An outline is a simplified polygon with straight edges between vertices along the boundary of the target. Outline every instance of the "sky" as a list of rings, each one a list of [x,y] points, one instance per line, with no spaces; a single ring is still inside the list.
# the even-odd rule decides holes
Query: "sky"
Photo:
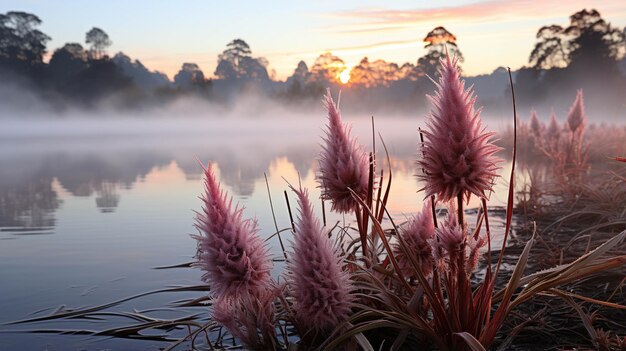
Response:
[[[422,40],[429,31],[438,26],[444,26],[457,37],[457,44],[465,58],[463,69],[467,75],[488,74],[501,65],[516,69],[526,64],[534,44],[536,31],[544,25],[557,24],[567,26],[570,15],[584,8],[598,10],[605,20],[620,28],[626,27],[626,1],[620,0],[529,0],[491,1],[469,0],[414,1],[400,0],[390,1],[354,0],[278,1],[144,0],[115,0],[103,1],[81,0],[1,0],[0,12],[23,11],[35,14],[44,22],[39,29],[53,38],[47,45],[50,52],[68,42],[84,43],[85,33],[94,26],[103,29],[113,42],[108,53],[113,54],[121,51],[153,70],[161,71],[172,78],[185,62],[197,63],[208,78],[212,77],[220,54],[231,40],[238,38],[245,40],[251,48],[253,56],[268,58],[270,71],[274,70],[276,79],[283,80],[290,76],[301,59],[310,66],[321,53],[329,51],[343,59],[350,68],[366,56],[371,60],[381,59],[400,64],[414,62],[426,53]]]

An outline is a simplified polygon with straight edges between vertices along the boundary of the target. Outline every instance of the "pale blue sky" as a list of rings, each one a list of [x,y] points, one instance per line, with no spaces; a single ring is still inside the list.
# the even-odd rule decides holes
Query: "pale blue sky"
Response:
[[[90,1],[86,0],[1,0],[0,13],[15,10],[34,13],[43,20],[42,30],[54,39],[48,45],[50,52],[68,42],[84,42],[84,34],[95,25],[108,33],[113,43],[109,51],[113,54],[120,51],[140,60],[151,69],[162,71],[172,77],[184,62],[197,62],[208,77],[213,75],[218,55],[233,38],[242,38],[250,45],[254,55],[266,57],[280,80],[289,76],[301,58],[310,65],[320,53],[330,50],[352,67],[367,55],[371,60],[379,58],[399,63],[415,62],[424,52],[421,40],[434,26],[443,25],[457,36],[459,46],[465,57],[464,71],[470,74],[488,73],[499,66],[519,67],[525,64],[534,44],[534,35],[540,26],[554,23],[566,26],[569,15],[583,8],[597,8],[606,20],[620,27],[626,26],[626,1],[610,0],[585,1],[579,0],[562,1],[550,0],[477,1],[457,0],[435,1],[328,1],[217,1],[183,0],[179,1],[131,0]]]

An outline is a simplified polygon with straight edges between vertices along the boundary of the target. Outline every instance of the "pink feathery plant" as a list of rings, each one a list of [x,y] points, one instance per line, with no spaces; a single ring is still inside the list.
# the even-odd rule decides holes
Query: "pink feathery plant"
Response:
[[[561,139],[563,132],[554,112],[553,110],[550,115],[550,120],[545,132],[542,137],[535,139],[535,146],[546,156],[553,162],[553,170],[561,170],[564,166],[566,154],[563,150],[563,143]],[[569,132],[567,128],[564,131]]]
[[[293,310],[301,336],[310,336],[331,331],[341,322],[346,319],[350,311],[352,298],[351,292],[351,285],[348,274],[341,269],[341,258],[333,247],[327,235],[323,233],[318,219],[314,216],[312,206],[309,200],[307,190],[291,188],[297,196],[299,208],[298,218],[295,224],[295,238],[293,244],[293,251],[287,263],[289,284],[294,298]]]
[[[438,269],[442,272],[449,271],[453,273],[453,277],[456,273],[463,274],[469,277],[478,263],[479,255],[479,251],[486,243],[486,238],[483,236],[472,236],[468,234],[468,230],[466,225],[460,225],[457,216],[457,210],[451,201],[448,209],[448,213],[441,226],[435,229],[435,235],[429,242],[432,247],[433,257],[437,264]]]
[[[571,132],[576,132],[580,128],[584,128],[585,124],[585,111],[583,93],[582,89],[577,91],[576,99],[571,107],[568,115],[567,122]]]
[[[258,229],[256,221],[242,218],[243,208],[232,206],[232,199],[222,190],[209,163],[204,170],[205,193],[201,198],[203,202],[202,211],[197,213],[196,220],[196,226],[201,234],[193,236],[198,242],[197,261],[196,265],[206,272],[202,279],[209,284],[214,297],[221,298],[246,295],[261,296],[269,286],[271,281],[270,272],[272,265],[267,247],[257,233]]]
[[[342,213],[347,213],[355,210],[358,206],[358,202],[354,199],[350,189],[362,199],[366,198],[368,191],[368,172],[369,168],[367,155],[358,144],[356,138],[350,138],[350,127],[342,122],[339,108],[334,102],[328,89],[323,101],[329,117],[323,148],[319,160],[320,168],[319,179],[321,186],[323,198],[332,201],[332,210]]]
[[[561,132],[561,128],[556,116],[553,110],[550,115],[550,119],[547,130],[545,136],[544,144],[548,147],[548,151],[556,154],[558,151],[560,142]]]
[[[394,254],[399,266],[406,278],[415,278],[415,270],[413,262],[417,264],[425,278],[432,273],[432,268],[434,263],[430,241],[434,236],[435,229],[429,201],[425,201],[422,211],[412,216],[404,226],[400,228],[399,234],[401,242],[396,243],[393,247]],[[400,246],[404,244],[404,249]]]
[[[499,159],[493,155],[500,150],[491,140],[495,133],[486,131],[481,122],[480,109],[474,110],[476,98],[471,88],[465,89],[464,81],[460,79],[460,74],[457,64],[459,59],[447,57],[441,60],[440,77],[435,96],[428,96],[433,106],[424,132],[425,140],[421,147],[423,156],[417,163],[425,171],[419,173],[418,177],[425,182],[425,196],[438,195],[438,201],[446,202],[457,197],[469,198],[470,194],[487,199],[487,192],[492,190],[492,185],[497,174]]]
[[[542,127],[541,123],[538,118],[537,115],[536,111],[534,109],[531,111],[530,128],[535,138],[535,140],[536,140],[540,138],[542,133]]]
[[[480,256],[480,251],[487,243],[488,238],[483,235],[479,235],[475,236],[471,235],[467,237],[467,254],[466,275],[469,277],[474,271],[478,263]]]
[[[586,124],[586,120],[584,104],[584,98],[582,90],[578,90],[576,98],[570,109],[566,122],[560,126],[553,111],[550,117],[550,121],[546,131],[541,138],[535,139],[535,145],[551,162],[551,171],[562,184],[572,184],[575,186],[579,185],[582,180],[582,175],[587,169],[588,143],[585,143],[584,136]]]
[[[379,208],[373,210],[358,196],[358,204],[371,216],[373,232],[378,233],[387,256],[380,262],[371,259],[372,265],[363,267],[364,275],[357,275],[354,285],[366,287],[356,294],[360,300],[344,329],[336,331],[323,345],[325,349],[335,349],[348,338],[379,328],[398,328],[400,333],[393,345],[401,347],[408,333],[415,333],[419,339],[431,343],[439,350],[469,351],[488,350],[513,309],[541,293],[560,291],[554,288],[603,270],[623,265],[623,256],[615,257],[604,265],[602,255],[626,239],[626,230],[597,249],[568,264],[523,277],[530,251],[535,240],[534,233],[522,251],[506,285],[499,287],[509,235],[513,224],[517,145],[517,116],[512,78],[509,71],[514,117],[512,160],[503,238],[496,260],[492,260],[487,194],[492,189],[499,161],[494,154],[500,149],[491,142],[493,133],[485,131],[480,120],[480,110],[474,111],[475,98],[471,89],[465,89],[457,67],[457,59],[442,59],[436,94],[430,98],[434,106],[424,132],[423,155],[418,164],[424,171],[418,177],[426,184],[424,189],[431,204],[431,213],[436,213],[436,204],[446,203],[448,210],[446,218],[439,223],[431,215],[432,225],[426,229],[420,224],[427,216],[425,211],[417,215],[403,228],[397,227],[390,218],[401,245],[390,248],[386,239],[388,232],[383,229]],[[311,268],[329,259],[322,259],[313,242],[296,243],[291,266],[291,273],[293,287],[308,287],[312,291],[319,280],[330,277],[328,270]],[[407,262],[401,251],[407,253],[410,246],[418,247],[412,251],[422,251],[424,238],[428,238],[432,257],[432,272],[427,272],[412,259],[413,272],[406,272],[406,264],[401,267],[400,262]],[[463,199],[472,195],[480,196],[482,205],[474,229],[464,221]],[[317,228],[314,220],[303,220],[311,211],[308,202],[301,209],[301,217],[296,234],[297,241],[308,228]],[[484,245],[487,245],[485,273],[472,278]],[[550,125],[543,134],[553,136],[559,144],[562,133],[553,115]],[[297,295],[322,296],[307,291],[294,293],[294,303],[303,300]],[[308,319],[318,318],[314,310],[308,310]],[[299,193],[301,203],[307,197]]]
[[[582,89],[577,91],[577,95],[575,100],[571,107],[568,115],[567,122],[569,127],[567,144],[564,152],[566,156],[565,164],[568,182],[578,186],[581,183],[583,174],[587,169],[588,144],[585,146],[584,137],[586,121],[583,92]]]
[[[558,139],[560,132],[560,127],[556,117],[556,115],[553,110],[550,115],[550,119],[547,130],[546,135],[547,138],[552,139]]]
[[[441,226],[435,229],[435,236],[430,242],[432,246],[433,256],[437,262],[439,269],[443,271],[456,265],[457,259],[461,254],[465,247],[465,239],[467,235],[466,229],[459,224],[454,206],[450,205],[447,215]]]
[[[273,350],[277,349],[277,343],[275,329],[276,324],[275,317],[274,301],[277,296],[277,291],[269,289],[257,296],[249,295],[245,295],[233,297],[219,297],[213,301],[213,319],[228,330],[230,334],[238,339],[248,347],[254,350]]]

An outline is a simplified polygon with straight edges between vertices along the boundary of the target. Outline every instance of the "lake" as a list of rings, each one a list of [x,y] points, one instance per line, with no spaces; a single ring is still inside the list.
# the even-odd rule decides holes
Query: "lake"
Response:
[[[175,302],[207,295],[200,291],[162,292],[132,299],[91,315],[89,319],[68,319],[15,324],[6,323],[55,313],[104,304],[135,295],[171,287],[200,285],[202,272],[190,267],[154,269],[192,262],[196,248],[193,210],[200,210],[199,196],[203,190],[201,162],[213,161],[224,189],[245,207],[245,216],[257,216],[264,238],[275,232],[264,174],[270,189],[278,227],[282,229],[290,226],[283,190],[287,189],[286,180],[296,185],[299,177],[314,199],[320,198],[315,175],[324,121],[322,112],[314,118],[255,119],[251,118],[159,119],[78,119],[68,118],[4,121],[0,136],[0,308],[0,350],[156,350],[169,344],[160,337],[183,337],[187,330],[151,331],[144,340],[93,334],[137,322],[121,314],[135,312],[156,318],[179,318],[196,314],[199,321],[206,321],[207,308],[175,307]],[[424,122],[418,118],[395,118],[375,122],[389,150],[393,180],[389,211],[400,220],[421,208],[422,195],[416,193],[421,187],[414,175],[418,141],[417,128]],[[367,148],[371,148],[371,120],[364,118],[353,121],[354,132]],[[506,181],[501,178],[492,197],[491,205],[503,205],[506,200]],[[269,240],[275,258],[282,255],[276,237]],[[381,141],[377,139],[378,163],[386,165]],[[353,219],[329,214],[329,224]],[[507,180],[510,167],[507,163],[501,172]],[[317,200],[313,204],[320,214],[321,203]],[[274,273],[277,277],[281,272],[279,263]],[[296,203],[290,193],[292,209]]]

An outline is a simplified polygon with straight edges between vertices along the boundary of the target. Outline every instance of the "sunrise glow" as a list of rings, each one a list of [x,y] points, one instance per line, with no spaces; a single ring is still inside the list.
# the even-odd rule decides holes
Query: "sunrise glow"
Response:
[[[350,69],[346,68],[340,73],[339,77],[339,81],[343,84],[347,84],[350,80],[351,76],[350,75]]]

